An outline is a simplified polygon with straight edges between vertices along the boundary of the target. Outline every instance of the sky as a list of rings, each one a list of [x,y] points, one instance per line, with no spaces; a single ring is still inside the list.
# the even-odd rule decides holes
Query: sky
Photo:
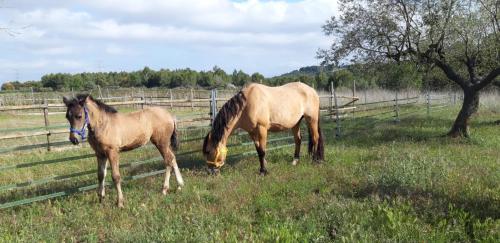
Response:
[[[244,0],[63,0],[0,0],[0,28],[9,28],[0,30],[0,83],[13,80],[39,80],[45,74],[58,72],[71,73],[105,71],[130,71],[139,70],[146,66],[156,70],[162,68],[171,69],[190,68],[199,71],[212,69],[215,65],[230,73],[235,69],[250,73],[259,72],[269,77],[288,72],[304,66],[317,65],[320,61],[314,57],[318,48],[327,48],[331,43],[323,33],[321,27],[329,18],[337,13],[337,3],[333,0]]]

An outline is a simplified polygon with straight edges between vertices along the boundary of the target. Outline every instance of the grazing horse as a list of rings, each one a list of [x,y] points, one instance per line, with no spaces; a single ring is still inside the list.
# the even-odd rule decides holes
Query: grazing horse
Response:
[[[209,170],[213,173],[217,173],[224,163],[227,152],[226,143],[232,131],[236,128],[240,128],[248,132],[255,145],[259,158],[261,175],[267,174],[265,155],[268,131],[274,132],[292,129],[295,142],[295,152],[292,164],[296,165],[299,159],[301,142],[300,121],[305,118],[309,132],[309,154],[312,154],[315,161],[324,160],[324,154],[323,140],[320,128],[320,101],[317,92],[307,85],[299,82],[295,82],[276,87],[270,87],[260,84],[251,84],[244,88],[223,105],[213,122],[211,131],[204,138],[203,151]]]
[[[66,117],[70,124],[70,131],[69,140],[75,145],[79,143],[78,135],[85,141],[85,132],[88,128],[88,140],[96,155],[98,168],[97,172],[99,185],[98,192],[99,200],[101,203],[105,195],[104,180],[106,174],[107,162],[108,160],[112,170],[112,178],[117,191],[117,203],[118,207],[123,207],[123,196],[121,188],[121,179],[119,169],[119,152],[131,150],[140,147],[150,141],[155,145],[161,154],[166,165],[166,170],[162,193],[166,195],[170,187],[169,182],[172,169],[174,170],[178,185],[179,190],[184,183],[181,174],[179,170],[173,150],[177,145],[176,125],[173,117],[166,111],[160,108],[154,107],[144,109],[126,114],[119,113],[113,108],[85,94],[81,94],[71,99],[64,96],[63,100],[67,108]]]

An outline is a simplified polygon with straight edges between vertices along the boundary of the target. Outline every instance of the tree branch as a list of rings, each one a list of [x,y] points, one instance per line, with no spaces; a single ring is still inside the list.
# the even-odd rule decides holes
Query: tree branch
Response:
[[[466,89],[470,87],[470,86],[459,74],[455,72],[451,66],[440,60],[436,58],[430,58],[431,63],[432,62],[443,71],[448,78],[456,83],[465,90]]]
[[[498,67],[493,70],[485,77],[478,83],[473,86],[473,88],[477,91],[481,90],[482,89],[488,85],[493,82],[493,80],[500,75],[500,67]]]

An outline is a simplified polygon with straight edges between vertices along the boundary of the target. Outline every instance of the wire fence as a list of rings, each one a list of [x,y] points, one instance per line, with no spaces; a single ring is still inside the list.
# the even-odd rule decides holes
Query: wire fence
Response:
[[[65,140],[51,140],[53,134],[68,134],[67,124],[59,123],[51,125],[50,110],[64,108],[63,104],[50,104],[46,101],[43,105],[6,106],[0,107],[1,112],[42,110],[44,126],[40,126],[20,128],[16,127],[0,128],[0,141],[5,141],[35,137],[47,137],[45,142],[33,144],[18,144],[10,146],[0,147],[0,154],[11,155],[30,153],[42,149],[52,150],[57,147],[78,148],[67,152],[44,152],[50,154],[54,154],[55,158],[32,161],[11,161],[0,165],[0,209],[8,208],[95,189],[95,179],[96,169],[87,170],[90,166],[95,166],[94,155],[88,145],[73,146]],[[419,96],[400,98],[396,92],[393,99],[367,102],[359,102],[358,96],[338,95],[333,86],[329,95],[321,95],[321,113],[323,123],[335,122],[335,134],[325,134],[326,139],[345,136],[349,132],[357,132],[342,124],[358,124],[389,121],[398,122],[401,117],[433,110],[456,104],[460,97],[424,94]],[[164,105],[173,107],[181,103],[187,103],[189,112],[177,116],[180,127],[181,146],[176,155],[182,163],[180,167],[204,167],[204,162],[201,153],[201,144],[204,136],[210,129],[209,123],[215,116],[218,110],[231,95],[220,95],[221,91],[211,90],[208,98],[176,99],[156,97],[145,99],[108,102],[108,104],[118,106],[144,107],[152,105]],[[120,167],[125,176],[123,177],[125,182],[153,176],[165,173],[161,157],[155,156],[156,152],[152,145],[147,145],[135,151],[134,158],[121,161]],[[228,163],[242,157],[256,155],[253,143],[243,131],[237,131],[230,138],[228,146],[232,151],[228,157]],[[294,146],[293,137],[289,132],[270,134],[267,151]],[[196,109],[193,102],[200,102],[202,109]],[[377,117],[374,121],[367,118]],[[79,164],[75,165],[76,160]]]

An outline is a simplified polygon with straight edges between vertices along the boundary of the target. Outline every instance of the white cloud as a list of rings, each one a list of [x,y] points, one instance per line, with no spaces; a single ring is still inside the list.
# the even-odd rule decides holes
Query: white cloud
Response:
[[[0,59],[0,70],[34,69],[47,68],[56,68],[61,67],[71,69],[75,69],[86,68],[89,66],[85,63],[77,60],[67,59],[62,59],[54,60],[42,58],[41,59],[24,61],[25,60],[16,60]]]
[[[49,63],[47,60],[43,59],[36,60],[20,61],[16,61],[5,59],[0,59],[0,70],[7,70],[18,69],[21,67],[24,69],[36,69],[43,68],[47,67]]]
[[[319,30],[318,23],[322,24],[327,18],[336,12],[337,6],[336,1],[328,0],[307,0],[298,2],[274,1],[264,1],[252,0],[241,2],[233,2],[226,0],[171,0],[167,1],[161,0],[138,1],[134,0],[81,0],[104,15],[118,17],[127,15],[126,21],[133,21],[167,23],[180,27],[202,28],[208,30],[242,31],[244,32],[253,31],[257,32],[268,31],[274,32],[300,30],[311,28]]]
[[[98,60],[103,60],[103,65],[118,67],[164,66],[164,63],[177,63],[178,58],[192,62],[183,65],[195,67],[220,65],[217,61],[226,62],[228,68],[237,68],[252,63],[254,70],[243,70],[250,72],[257,71],[269,74],[279,74],[285,67],[298,68],[301,63],[317,64],[314,58],[317,48],[326,46],[330,43],[321,32],[321,25],[332,15],[336,13],[337,3],[331,0],[305,0],[296,2],[251,0],[239,2],[234,2],[227,0],[150,0],[146,1],[128,0],[87,0],[57,1],[43,0],[35,2],[24,0],[6,1],[11,8],[3,9],[0,18],[0,26],[11,23],[17,26],[29,26],[22,29],[20,34],[13,37],[0,33],[0,41],[12,48],[0,61],[0,68],[11,65],[6,60],[20,60],[15,67],[26,69],[38,69],[41,75],[48,71],[50,65],[59,65],[50,69],[60,68],[60,72],[82,69],[93,69],[86,63],[94,63]],[[152,48],[160,49],[170,48],[169,53],[161,58],[152,59],[148,55],[159,52]],[[136,58],[124,60],[111,58],[133,53]],[[69,60],[69,56],[78,60]],[[218,59],[213,60],[214,54]],[[60,60],[50,62],[46,60]]]
[[[71,54],[75,52],[74,48],[70,46],[51,46],[53,47],[40,48],[42,49],[33,50],[33,54],[34,53],[42,55],[64,55]]]
[[[109,45],[105,48],[105,52],[112,55],[120,55],[126,53],[126,50],[117,45],[111,44],[113,45]]]

